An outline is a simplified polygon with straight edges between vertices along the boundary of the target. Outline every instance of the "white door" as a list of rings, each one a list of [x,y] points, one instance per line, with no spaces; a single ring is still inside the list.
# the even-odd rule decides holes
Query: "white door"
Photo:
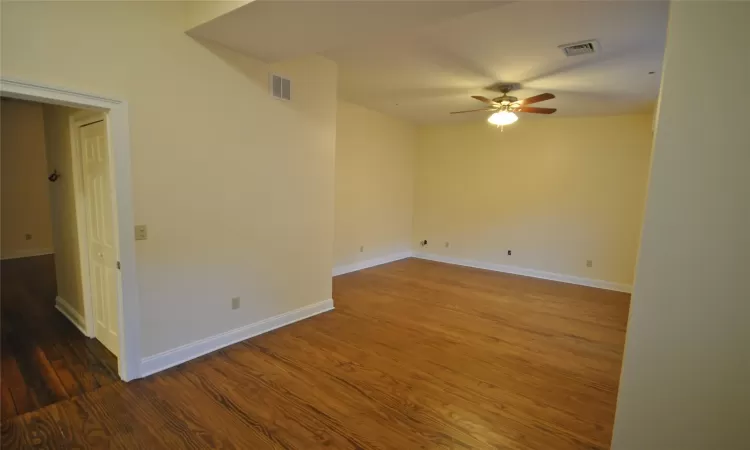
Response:
[[[117,356],[119,348],[118,331],[118,279],[117,256],[113,217],[113,201],[106,122],[102,120],[79,127],[79,136],[87,225],[90,285],[95,323],[95,337]]]

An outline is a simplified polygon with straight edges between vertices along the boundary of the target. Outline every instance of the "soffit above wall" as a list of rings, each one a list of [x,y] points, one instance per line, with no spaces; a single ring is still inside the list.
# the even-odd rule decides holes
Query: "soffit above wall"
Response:
[[[349,0],[345,1],[311,0],[256,0],[188,30],[188,35],[216,42],[265,62],[276,62],[336,48],[372,42],[390,34],[420,27],[453,17],[491,8],[505,2],[418,0],[402,1],[398,0],[380,1]]]

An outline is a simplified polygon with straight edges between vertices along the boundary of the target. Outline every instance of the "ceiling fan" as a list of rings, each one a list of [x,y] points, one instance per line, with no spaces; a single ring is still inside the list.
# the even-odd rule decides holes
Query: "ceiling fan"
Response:
[[[549,93],[540,94],[521,100],[507,94],[518,85],[505,84],[497,86],[497,89],[504,94],[502,96],[492,99],[481,96],[471,96],[473,98],[489,105],[490,107],[473,110],[452,112],[449,114],[455,114],[486,111],[494,111],[489,117],[488,122],[494,125],[499,126],[510,125],[518,120],[517,112],[544,114],[551,114],[557,111],[555,108],[550,108],[532,107],[528,105],[556,98],[553,94]]]

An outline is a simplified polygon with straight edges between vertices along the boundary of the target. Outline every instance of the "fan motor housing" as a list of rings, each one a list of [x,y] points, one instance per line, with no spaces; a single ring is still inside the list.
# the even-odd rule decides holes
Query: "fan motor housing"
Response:
[[[506,83],[498,82],[487,87],[486,89],[491,91],[500,92],[506,94],[511,91],[520,89],[520,83]]]

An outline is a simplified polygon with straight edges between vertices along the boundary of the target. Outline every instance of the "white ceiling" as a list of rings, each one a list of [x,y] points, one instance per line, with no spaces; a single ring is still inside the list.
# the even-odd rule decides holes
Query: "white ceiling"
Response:
[[[618,114],[651,110],[657,99],[667,24],[668,4],[664,2],[624,1],[547,2],[528,1],[503,5],[460,17],[432,26],[388,37],[370,45],[333,50],[323,53],[339,63],[340,94],[343,98],[382,112],[421,123],[470,120],[484,120],[488,113],[478,113],[449,116],[450,111],[482,108],[482,104],[469,95],[493,96],[493,92],[481,89],[499,81],[521,83],[522,89],[512,95],[522,98],[545,92],[554,93],[558,98],[535,105],[558,108],[556,115],[589,115]],[[557,46],[585,39],[597,39],[602,47],[599,54],[567,58]]]
[[[522,89],[513,93],[519,99],[550,91],[558,98],[535,105],[558,108],[558,116],[591,115],[610,115],[653,110],[657,98],[667,25],[668,3],[660,1],[585,1],[453,2],[436,0],[412,2],[398,1],[364,2],[254,2],[190,32],[266,60],[274,60],[318,51],[339,64],[339,93],[342,98],[384,113],[419,123],[476,120],[486,120],[486,113],[448,115],[450,111],[480,108],[484,105],[468,96],[473,95],[497,96],[483,88],[499,81],[521,83]],[[586,39],[597,39],[601,46],[599,54],[567,58],[557,46]],[[287,34],[279,38],[279,30]]]

